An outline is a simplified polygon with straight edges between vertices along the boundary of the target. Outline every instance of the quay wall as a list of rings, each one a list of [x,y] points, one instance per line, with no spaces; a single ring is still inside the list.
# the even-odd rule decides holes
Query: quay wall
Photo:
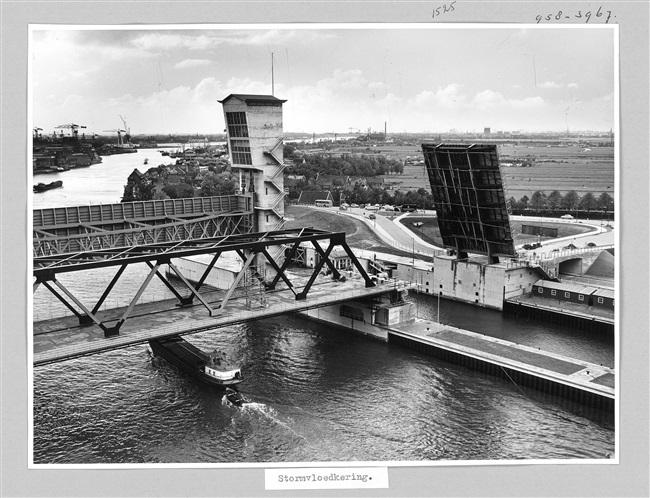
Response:
[[[519,316],[532,318],[544,321],[548,323],[554,323],[572,326],[595,333],[613,333],[615,330],[615,323],[602,320],[595,316],[580,315],[567,313],[550,307],[546,308],[542,306],[525,306],[518,302],[505,301],[504,306],[504,312]]]
[[[615,399],[569,385],[557,380],[551,379],[532,373],[525,372],[492,362],[487,358],[480,358],[457,352],[420,340],[416,337],[409,337],[390,331],[388,335],[388,342],[421,352],[435,357],[447,362],[495,376],[508,379],[518,385],[524,386],[559,397],[567,399],[599,409],[610,411],[614,411]]]

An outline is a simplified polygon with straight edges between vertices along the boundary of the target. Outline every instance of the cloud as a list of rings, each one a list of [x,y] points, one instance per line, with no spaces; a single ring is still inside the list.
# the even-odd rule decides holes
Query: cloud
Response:
[[[546,81],[546,82],[536,85],[540,88],[558,89],[563,88],[569,88],[574,89],[578,88],[578,84],[573,82],[572,83],[564,84],[559,83],[550,81]]]
[[[154,51],[178,49],[203,50],[213,48],[224,42],[222,38],[205,35],[196,36],[177,33],[172,34],[166,33],[147,33],[131,40],[130,44],[136,48],[145,51]]]
[[[550,88],[555,89],[562,88],[562,85],[559,84],[551,81],[547,81],[543,83],[536,85],[540,88]]]
[[[428,108],[435,107],[451,108],[465,103],[466,97],[460,94],[461,84],[453,83],[443,88],[439,87],[436,92],[426,90],[416,95],[414,101],[417,106],[426,107]]]
[[[228,31],[224,40],[231,44],[242,45],[262,46],[275,45],[286,45],[297,42],[302,44],[336,38],[335,34],[315,29],[306,29],[302,30],[290,29],[273,29],[269,30],[237,30],[232,32]]]
[[[186,59],[174,65],[174,69],[181,69],[195,67],[205,66],[213,64],[213,61],[206,59]]]
[[[368,81],[364,78],[361,70],[345,70],[336,69],[334,72],[332,77],[319,80],[316,86],[319,88],[326,88],[330,91],[342,90],[359,89],[364,88]]]

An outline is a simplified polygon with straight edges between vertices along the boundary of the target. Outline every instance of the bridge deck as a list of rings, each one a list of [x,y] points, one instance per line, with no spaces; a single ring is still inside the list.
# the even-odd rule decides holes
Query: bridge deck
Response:
[[[75,317],[66,317],[37,322],[33,326],[33,364],[39,365],[145,342],[150,339],[177,334],[185,334],[207,330],[338,303],[352,299],[379,295],[395,289],[411,288],[411,284],[390,282],[367,288],[363,288],[363,279],[357,278],[341,282],[323,278],[316,282],[305,300],[295,300],[294,296],[285,286],[279,290],[266,293],[266,308],[257,303],[250,310],[246,308],[246,296],[232,298],[222,315],[210,317],[201,304],[183,308],[176,307],[177,300],[173,299],[137,305],[131,318],[123,324],[118,336],[105,338],[102,330],[94,325],[80,326]],[[117,321],[125,308],[116,308],[97,313],[105,324]],[[216,303],[221,296],[220,291],[214,297]]]

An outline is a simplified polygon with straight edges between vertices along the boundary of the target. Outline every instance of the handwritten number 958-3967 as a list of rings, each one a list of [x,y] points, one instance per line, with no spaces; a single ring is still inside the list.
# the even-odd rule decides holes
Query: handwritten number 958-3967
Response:
[[[543,21],[560,21],[568,19],[583,19],[586,24],[591,21],[592,17],[599,18],[604,18],[599,20],[604,20],[606,25],[612,17],[612,11],[603,11],[601,5],[596,12],[588,11],[584,13],[580,10],[575,13],[559,11],[558,12],[545,15],[537,15],[536,20],[538,24]]]

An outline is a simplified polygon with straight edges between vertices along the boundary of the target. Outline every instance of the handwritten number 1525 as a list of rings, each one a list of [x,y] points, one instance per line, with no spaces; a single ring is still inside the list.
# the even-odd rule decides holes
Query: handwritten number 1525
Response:
[[[456,2],[455,0],[448,4],[444,4],[440,7],[434,8],[432,18],[435,18],[439,16],[448,12],[454,11],[454,5]]]

